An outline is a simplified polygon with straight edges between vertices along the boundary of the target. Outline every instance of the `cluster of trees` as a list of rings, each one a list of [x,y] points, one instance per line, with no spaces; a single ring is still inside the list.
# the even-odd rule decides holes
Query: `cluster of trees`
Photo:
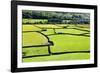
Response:
[[[53,12],[49,11],[37,11],[27,10],[23,10],[22,13],[23,19],[44,19],[48,20],[48,23],[73,23],[71,22],[76,23],[90,23],[90,14],[88,13],[79,13],[65,12],[55,12],[51,11]],[[65,22],[62,20],[72,20],[69,22],[65,21]]]

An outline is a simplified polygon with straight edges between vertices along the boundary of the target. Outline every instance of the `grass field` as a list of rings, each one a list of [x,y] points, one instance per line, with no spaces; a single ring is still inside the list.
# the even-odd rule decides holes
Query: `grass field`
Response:
[[[31,19],[24,19],[23,18],[22,23],[32,23],[41,22],[45,22],[43,23],[48,22],[48,20],[40,19],[33,19],[35,20]]]
[[[50,61],[67,60],[77,60],[90,59],[90,54],[89,52],[85,52],[85,51],[89,51],[90,49],[90,28],[88,24],[77,25],[77,26],[73,24],[59,24],[55,25],[51,24],[25,24],[21,25],[23,26],[23,57],[25,57],[27,58],[23,58],[23,62],[33,62]],[[51,53],[48,52],[48,45],[49,45]],[[53,43],[53,45],[50,45],[49,41],[52,41]],[[38,56],[36,55],[48,55],[46,56]],[[74,52],[72,53],[67,53],[68,52]],[[54,54],[56,53],[61,53],[59,54]],[[42,47],[39,46],[43,45],[42,46]],[[66,52],[66,53],[62,53],[65,52]],[[78,53],[73,53],[76,52]],[[37,56],[37,57],[33,57],[36,56]],[[46,46],[43,46],[44,45]],[[27,47],[28,46],[30,47]]]

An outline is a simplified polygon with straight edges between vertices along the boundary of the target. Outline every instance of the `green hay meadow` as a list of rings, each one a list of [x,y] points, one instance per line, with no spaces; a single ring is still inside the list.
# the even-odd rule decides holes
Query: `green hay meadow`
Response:
[[[24,24],[22,26],[23,31],[22,31],[23,33],[22,33],[22,42],[23,42],[23,46],[31,46],[31,45],[47,45],[48,42],[48,39],[45,36],[41,35],[43,34],[46,35],[49,38],[50,41],[52,41],[55,44],[50,46],[50,50],[52,53],[57,53],[57,52],[71,52],[71,51],[89,51],[90,50],[90,37],[89,36],[90,36],[90,34],[89,31],[90,29],[88,24],[83,26],[83,25],[78,25],[78,26],[75,26],[74,24],[57,24],[57,25],[53,25],[53,24],[37,24],[37,25],[36,24]],[[59,61],[59,60],[83,60],[83,59],[90,59],[90,53],[69,53],[67,54],[67,53],[66,54],[59,54],[60,55],[40,56],[40,57],[30,57],[30,58],[23,58],[23,62]],[[44,55],[44,54],[50,54],[48,53],[48,46],[45,46],[45,47],[29,47],[29,48],[22,48],[22,51],[23,51],[23,57],[25,56]],[[69,26],[67,28],[62,28],[66,26]],[[27,31],[31,31],[31,32],[27,32]],[[80,34],[84,34],[84,35],[80,35]],[[42,30],[45,29],[45,31]],[[77,28],[76,30],[75,28]],[[59,35],[58,33],[60,33]],[[64,33],[63,35],[62,33]],[[85,35],[84,33],[86,33]],[[37,33],[40,32],[40,33]],[[42,34],[39,34],[42,33]],[[39,31],[37,32],[37,31]],[[75,34],[73,35],[73,34]],[[84,31],[85,30],[85,31]]]

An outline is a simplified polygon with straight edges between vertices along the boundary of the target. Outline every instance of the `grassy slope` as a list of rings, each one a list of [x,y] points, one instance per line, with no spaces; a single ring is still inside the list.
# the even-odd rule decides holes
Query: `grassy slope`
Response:
[[[30,48],[23,48],[23,52],[25,53],[25,56],[29,56],[38,55],[48,54],[48,47],[32,47]]]
[[[88,53],[73,53],[75,54],[70,53],[72,54],[67,54],[53,55],[49,56],[37,57],[29,58],[25,58],[24,57],[23,62],[34,62],[47,61],[53,61],[66,60],[78,60],[89,59],[90,58],[90,54]]]
[[[85,33],[86,32],[74,29],[57,29],[56,32],[68,33],[77,34]]]
[[[37,27],[33,26],[35,25],[30,25],[26,24],[21,27],[23,27],[23,31],[40,31],[41,29]]]
[[[43,45],[48,42],[47,38],[40,34],[41,33],[33,32],[26,32],[28,33],[23,33],[23,46],[27,46],[36,45]]]
[[[54,46],[51,47],[52,52],[66,52],[66,51],[88,51],[90,46],[89,45],[91,43],[89,41],[91,41],[89,40],[89,37],[84,37],[84,36],[73,36],[73,35],[54,35],[54,36],[50,36],[50,38],[51,40],[54,41]],[[85,44],[83,45],[83,44]],[[86,45],[84,46],[84,45]]]
[[[47,38],[40,34],[41,33],[33,32],[26,32],[28,33],[23,33],[23,46],[29,46],[40,45],[44,45],[48,42]],[[27,48],[23,48],[23,53],[25,53],[25,56],[37,55],[48,54],[48,46],[44,47],[35,47]],[[34,37],[34,38],[33,39],[33,37]]]
[[[88,41],[90,41],[89,37],[80,36],[68,35],[52,35],[54,36],[49,36],[50,40],[54,42],[54,46],[51,47],[51,51],[54,52],[58,52],[73,51],[80,51],[89,50],[90,44],[89,46],[90,42]],[[87,54],[83,53],[83,54],[78,53],[76,54],[68,54],[56,55],[41,57],[36,57],[23,59],[24,62],[28,62],[39,61],[59,60],[70,60],[85,59],[89,59],[89,53],[85,53]],[[22,45],[33,45],[40,44],[42,43],[43,45],[44,41],[46,44],[47,40],[48,39],[46,39],[42,36],[39,34],[35,32],[34,33],[32,32],[28,33],[24,33],[23,36],[23,40],[24,44]],[[26,48],[26,49],[24,48],[23,52],[27,52],[27,56],[32,55],[43,54],[41,53],[46,54],[47,52],[46,48],[48,47],[42,47],[41,49],[43,48],[44,50],[39,51],[40,47],[37,51],[37,48],[36,51],[34,47],[33,49],[31,48]],[[62,30],[64,29],[58,29],[60,30],[57,29],[56,32],[72,33],[75,34],[85,33],[87,32],[73,29],[68,29]],[[30,26],[29,25],[29,29],[26,25],[26,28],[24,25],[24,31],[27,30],[31,30],[29,31],[34,30],[32,31],[36,30],[40,30],[39,28],[35,27],[32,26],[34,25]],[[43,31],[41,32],[47,35],[49,34],[53,34],[54,33],[53,29],[47,29],[47,31]],[[51,26],[49,25],[42,25],[39,27],[49,27]],[[50,27],[57,28],[61,28],[62,27],[54,26],[56,25]],[[72,25],[72,27],[76,27],[74,26]],[[32,27],[33,29],[30,28]]]

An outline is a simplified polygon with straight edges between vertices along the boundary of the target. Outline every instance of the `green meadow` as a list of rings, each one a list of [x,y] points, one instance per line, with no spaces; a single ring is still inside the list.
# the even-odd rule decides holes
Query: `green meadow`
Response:
[[[23,45],[23,62],[33,62],[50,61],[67,60],[77,60],[90,59],[90,53],[88,52],[83,52],[85,51],[89,51],[90,49],[90,31],[89,24],[73,25],[75,24],[56,24],[58,25],[50,24],[23,24],[22,26],[23,32],[22,30],[23,34],[22,32],[23,35],[22,37]],[[48,49],[48,45],[50,48],[51,53],[49,55]],[[47,42],[52,41],[53,43],[53,45],[51,45]],[[62,53],[60,54],[54,54],[56,53]],[[43,46],[38,46],[40,45],[45,45]],[[41,55],[46,55],[44,56],[39,56]],[[27,47],[28,46],[30,47]],[[75,52],[77,53],[74,53]]]

